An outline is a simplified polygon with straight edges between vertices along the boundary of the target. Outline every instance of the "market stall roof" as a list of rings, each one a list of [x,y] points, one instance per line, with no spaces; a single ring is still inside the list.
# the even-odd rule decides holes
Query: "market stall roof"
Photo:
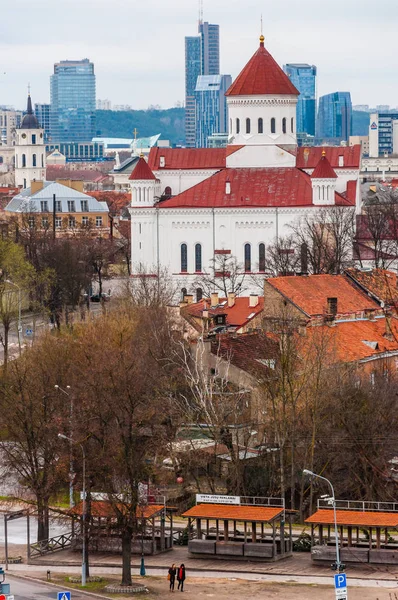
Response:
[[[207,504],[198,504],[187,511],[181,516],[186,517],[197,518],[231,520],[253,522],[271,522],[283,513],[284,509],[280,507],[237,505]]]
[[[349,510],[336,510],[337,524],[342,526],[371,527],[398,527],[398,512],[365,511]],[[332,509],[319,509],[305,521],[306,523],[310,523],[322,525],[334,525],[334,513]]]
[[[108,501],[101,501],[95,500],[90,502],[90,512],[92,517],[101,518],[116,518],[117,514],[117,511],[124,512],[128,512],[128,506],[121,503],[119,504],[114,504]],[[150,504],[143,507],[137,507],[136,514],[138,518],[142,518],[149,519],[160,514],[165,509],[165,505],[155,504]],[[70,510],[70,514],[78,516],[82,515],[83,507],[83,503],[81,502],[74,507],[74,508]]]

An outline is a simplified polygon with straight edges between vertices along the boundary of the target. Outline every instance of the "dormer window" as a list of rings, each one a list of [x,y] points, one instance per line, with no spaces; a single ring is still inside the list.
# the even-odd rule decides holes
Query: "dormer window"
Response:
[[[160,156],[160,160],[159,164],[160,168],[164,168],[165,166],[165,158],[164,156]]]

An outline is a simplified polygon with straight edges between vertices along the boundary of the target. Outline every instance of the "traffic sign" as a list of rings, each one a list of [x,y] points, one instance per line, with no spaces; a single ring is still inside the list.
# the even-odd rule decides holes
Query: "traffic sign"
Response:
[[[7,600],[7,599],[6,595],[2,594],[0,596],[0,600]]]
[[[32,336],[33,334],[33,329],[26,329],[25,334],[27,336]]]
[[[58,600],[71,600],[71,592],[69,591],[65,591],[63,592],[58,592],[57,599]]]
[[[344,573],[341,573],[334,575],[335,591],[336,600],[347,600],[347,581],[346,574]]]

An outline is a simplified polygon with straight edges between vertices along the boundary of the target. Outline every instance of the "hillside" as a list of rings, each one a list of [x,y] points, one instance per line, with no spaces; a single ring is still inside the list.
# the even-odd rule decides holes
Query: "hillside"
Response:
[[[161,133],[161,139],[168,139],[172,145],[182,145],[185,143],[184,116],[185,112],[184,108],[172,108],[161,110],[106,111],[102,110],[96,110],[96,123],[97,135],[108,137],[113,137],[132,138],[134,129],[138,129],[138,137],[146,137]]]

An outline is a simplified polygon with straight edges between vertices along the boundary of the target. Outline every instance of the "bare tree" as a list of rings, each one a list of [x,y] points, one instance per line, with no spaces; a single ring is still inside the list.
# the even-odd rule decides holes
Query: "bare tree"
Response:
[[[194,290],[200,288],[204,296],[209,297],[211,293],[216,292],[222,293],[223,297],[227,297],[228,293],[232,292],[238,295],[242,294],[247,288],[247,274],[242,266],[232,254],[216,254],[216,256],[212,259],[208,270],[202,274],[198,275],[195,279],[193,286]]]

